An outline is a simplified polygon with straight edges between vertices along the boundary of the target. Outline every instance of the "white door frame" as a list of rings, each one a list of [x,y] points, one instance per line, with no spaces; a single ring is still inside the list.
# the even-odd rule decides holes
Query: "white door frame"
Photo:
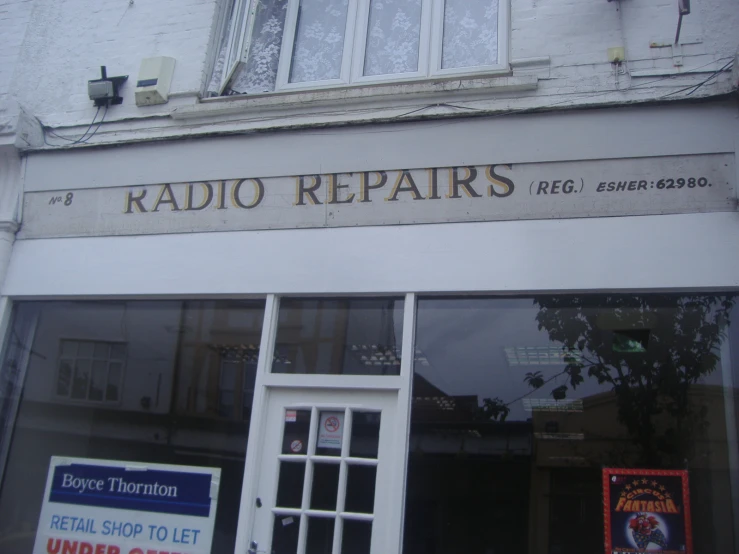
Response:
[[[235,549],[235,553],[244,554],[249,550],[252,531],[255,520],[261,446],[264,442],[269,406],[269,391],[284,389],[328,389],[394,391],[397,395],[396,414],[397,418],[391,460],[393,468],[389,483],[381,484],[393,493],[393,497],[387,506],[394,512],[386,517],[389,527],[386,531],[388,537],[397,537],[397,544],[394,549],[389,543],[387,554],[400,553],[402,548],[403,514],[405,506],[405,486],[409,435],[412,371],[414,344],[416,295],[408,292],[405,296],[400,376],[310,375],[274,374],[270,372],[275,344],[279,311],[279,297],[273,294],[267,296],[263,324],[249,432]]]

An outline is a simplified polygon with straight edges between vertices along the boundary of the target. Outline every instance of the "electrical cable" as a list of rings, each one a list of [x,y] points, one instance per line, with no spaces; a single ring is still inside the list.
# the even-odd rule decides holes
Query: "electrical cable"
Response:
[[[92,121],[82,136],[76,139],[71,138],[60,135],[43,125],[43,130],[48,132],[53,137],[69,141],[73,144],[77,144],[83,141],[86,136],[90,131],[95,123],[95,121],[100,112],[101,106],[98,106],[97,110],[94,116]],[[53,147],[47,141],[44,133],[44,142],[48,145]],[[107,112],[107,105],[106,110]]]
[[[721,68],[713,73],[707,78],[700,83],[696,85],[691,85],[682,89],[667,94],[659,98],[662,98],[683,92],[687,90],[693,89],[684,96],[689,96],[695,92],[701,87],[705,85],[712,80],[721,73],[728,70],[733,64],[733,60],[731,60]]]
[[[670,75],[651,80],[629,88],[620,90],[610,90],[595,93],[576,99],[582,101],[616,92],[625,92],[644,88],[653,84],[659,83],[671,80],[677,77],[684,77],[686,73]],[[572,98],[568,98],[563,100],[529,108],[523,108],[515,109],[498,113],[493,113],[486,117],[490,118],[529,113],[567,103],[572,102]],[[434,107],[442,105],[459,108],[463,108],[462,106],[447,104],[433,103],[387,119],[386,122],[402,121],[404,116]],[[370,131],[362,130],[361,134],[376,134],[380,133],[384,134],[391,133],[406,132],[411,129],[406,128],[394,130],[384,130]],[[690,69],[693,71],[699,70],[713,64],[727,60],[733,60],[733,57],[724,57]],[[319,135],[323,136],[340,134],[329,132],[304,132],[305,135]],[[455,121],[444,121],[428,128],[430,129],[455,123]],[[489,111],[481,108],[463,107],[472,111]],[[685,90],[687,90],[697,85],[692,85]],[[728,67],[731,62],[723,67]],[[679,92],[675,90],[672,94]]]
[[[108,107],[106,104],[105,110],[102,117],[94,131],[85,139],[80,141],[86,144],[90,142],[88,141],[95,136],[95,135],[99,130],[104,121],[108,111]]]

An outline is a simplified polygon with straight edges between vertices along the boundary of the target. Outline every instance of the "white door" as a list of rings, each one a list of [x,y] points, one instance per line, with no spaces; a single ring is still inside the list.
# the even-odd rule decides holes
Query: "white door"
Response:
[[[400,526],[398,491],[402,484],[402,473],[396,465],[397,433],[405,431],[405,425],[396,425],[398,391],[361,390],[269,389],[266,398],[266,421],[258,465],[258,481],[256,485],[254,526],[249,539],[251,551],[269,554],[386,554],[398,550]]]

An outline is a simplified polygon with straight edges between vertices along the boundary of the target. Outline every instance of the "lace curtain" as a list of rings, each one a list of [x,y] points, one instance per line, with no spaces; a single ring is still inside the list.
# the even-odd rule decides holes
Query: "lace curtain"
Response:
[[[250,50],[246,63],[238,69],[231,82],[231,90],[240,93],[257,93],[275,91],[276,79],[287,10],[288,0],[258,0],[256,11]]]
[[[349,0],[300,0],[298,21],[293,52],[289,82],[309,82],[340,78]]]
[[[381,75],[414,72],[418,70],[419,47],[421,24],[421,0],[371,0],[365,58],[364,75]]]
[[[444,15],[444,26],[442,48],[442,69],[479,66],[495,64],[498,60],[497,43],[497,33],[498,0],[445,0]]]
[[[289,77],[291,83],[320,81],[339,78],[345,44],[345,35],[349,2],[354,0],[300,0],[298,19]],[[422,0],[371,0],[363,74],[368,76],[400,74],[418,71],[420,41]],[[498,62],[497,41],[498,0],[444,0],[444,27],[442,43],[442,68],[460,68],[494,64]],[[254,0],[257,2],[250,49],[247,61],[238,67],[225,94],[254,94],[274,91],[289,0]],[[224,39],[208,90],[214,95],[224,67],[226,44]]]

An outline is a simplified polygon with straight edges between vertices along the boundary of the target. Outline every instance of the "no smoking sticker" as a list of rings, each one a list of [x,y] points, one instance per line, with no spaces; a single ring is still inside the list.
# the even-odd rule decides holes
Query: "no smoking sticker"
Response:
[[[329,432],[335,432],[340,429],[340,424],[338,418],[333,416],[327,418],[324,424],[324,428]]]
[[[293,440],[290,444],[290,448],[291,452],[296,453],[300,453],[303,449],[303,442],[300,440],[295,439],[297,440]]]
[[[318,441],[317,446],[320,448],[341,449],[344,423],[344,412],[321,412]]]

